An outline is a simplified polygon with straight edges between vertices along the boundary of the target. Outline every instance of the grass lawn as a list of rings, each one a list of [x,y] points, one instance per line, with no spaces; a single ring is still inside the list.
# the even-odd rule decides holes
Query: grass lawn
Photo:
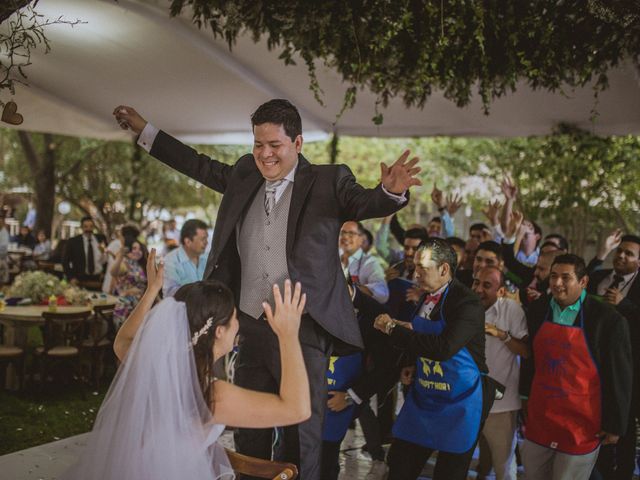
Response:
[[[99,392],[85,386],[85,399],[78,384],[57,387],[49,386],[41,395],[30,392],[8,392],[0,389],[0,455],[32,447],[89,431],[92,427],[95,418],[109,385],[109,381],[105,381]]]

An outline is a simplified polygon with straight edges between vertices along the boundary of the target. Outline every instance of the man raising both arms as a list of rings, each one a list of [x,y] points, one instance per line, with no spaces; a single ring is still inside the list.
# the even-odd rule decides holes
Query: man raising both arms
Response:
[[[387,216],[407,204],[406,193],[411,186],[420,184],[416,157],[408,161],[409,151],[404,152],[392,166],[381,165],[381,183],[373,189],[366,189],[357,184],[349,169],[342,165],[312,165],[301,154],[303,143],[301,118],[296,108],[288,100],[276,99],[259,106],[251,117],[254,138],[253,153],[243,156],[233,165],[226,165],[199,153],[146,122],[132,107],[120,106],[113,111],[118,123],[139,135],[138,144],[164,163],[224,195],[219,208],[212,247],[203,278],[221,280],[231,288],[238,304],[240,327],[243,337],[236,364],[235,380],[238,385],[267,392],[277,392],[280,368],[276,338],[270,332],[262,316],[262,301],[274,302],[271,286],[288,278],[304,285],[308,300],[300,329],[300,337],[311,389],[312,416],[307,422],[284,430],[284,459],[300,465],[301,477],[307,480],[319,479],[322,424],[327,394],[325,374],[328,367],[328,357],[334,344],[362,347],[362,341],[340,263],[337,242],[340,228],[345,221]],[[241,430],[236,437],[236,445],[241,453],[264,458],[271,458],[272,430]]]

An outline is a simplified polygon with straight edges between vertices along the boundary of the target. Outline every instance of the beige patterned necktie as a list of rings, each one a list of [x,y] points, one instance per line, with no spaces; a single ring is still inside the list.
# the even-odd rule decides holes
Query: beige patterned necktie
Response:
[[[264,207],[268,217],[276,203],[276,191],[279,186],[284,182],[284,179],[274,181],[265,181],[265,190]]]

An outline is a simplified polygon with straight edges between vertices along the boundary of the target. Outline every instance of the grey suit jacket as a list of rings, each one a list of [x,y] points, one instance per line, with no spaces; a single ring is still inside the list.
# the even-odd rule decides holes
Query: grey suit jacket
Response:
[[[373,189],[366,189],[358,184],[348,167],[341,165],[312,165],[300,154],[294,181],[291,204],[288,220],[286,245],[288,269],[292,281],[301,283],[307,295],[307,311],[316,322],[337,339],[354,346],[362,347],[362,341],[351,300],[348,293],[338,254],[338,239],[341,226],[346,220],[359,220],[390,215],[404,206],[388,196],[379,185]],[[229,286],[239,301],[241,264],[236,243],[235,227],[264,181],[251,154],[244,155],[232,166],[221,163],[197,152],[160,130],[149,153],[164,163],[223,195],[216,222],[213,242],[204,276],[222,281]]]

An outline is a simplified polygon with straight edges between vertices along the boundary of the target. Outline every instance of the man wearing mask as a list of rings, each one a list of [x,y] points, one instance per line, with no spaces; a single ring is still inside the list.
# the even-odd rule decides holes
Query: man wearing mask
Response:
[[[520,393],[526,400],[525,440],[520,450],[527,480],[589,479],[601,445],[615,444],[626,431],[631,398],[632,362],[628,327],[624,319],[614,308],[586,294],[588,278],[584,261],[575,255],[565,254],[556,258],[552,266],[550,277],[551,299],[542,298],[532,304],[527,313],[527,319],[532,348],[532,358],[522,360]]]

